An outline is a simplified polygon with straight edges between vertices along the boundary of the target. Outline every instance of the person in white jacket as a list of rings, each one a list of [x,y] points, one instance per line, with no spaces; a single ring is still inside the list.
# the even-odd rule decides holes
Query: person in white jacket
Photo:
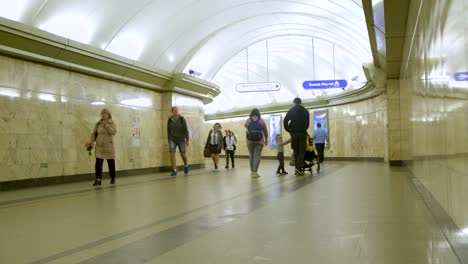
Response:
[[[278,134],[277,136],[276,134],[277,153],[277,157],[279,164],[278,168],[277,169],[276,174],[280,175],[287,174],[289,174],[285,171],[284,164],[284,145],[291,143],[291,139],[285,140],[284,142],[281,134]]]
[[[228,130],[225,131],[226,135],[224,138],[224,148],[226,155],[226,164],[225,169],[229,168],[229,159],[231,159],[231,165],[233,169],[235,167],[234,162],[234,156],[236,148],[237,143],[237,139],[232,131]]]

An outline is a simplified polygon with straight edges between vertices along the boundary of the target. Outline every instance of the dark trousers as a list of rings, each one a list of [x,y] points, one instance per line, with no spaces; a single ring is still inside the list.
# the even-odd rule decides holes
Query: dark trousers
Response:
[[[226,150],[226,166],[229,166],[229,158],[231,159],[231,163],[233,167],[234,165],[234,150]]]
[[[322,161],[323,163],[324,157],[324,150],[325,144],[323,143],[316,143],[315,145],[315,149],[316,148],[319,159],[320,164]]]
[[[277,156],[278,162],[279,160],[279,165],[277,171],[278,172],[285,172],[284,165],[284,152],[278,152]]]
[[[102,179],[103,163],[104,160],[102,159],[96,158],[95,169],[96,175],[96,179]],[[111,179],[114,179],[116,175],[115,168],[115,160],[113,159],[108,159],[107,162],[109,170],[109,174]]]
[[[291,133],[291,144],[293,151],[294,149],[295,168],[299,170],[303,168],[304,164],[304,160],[306,147],[306,134],[304,133]]]

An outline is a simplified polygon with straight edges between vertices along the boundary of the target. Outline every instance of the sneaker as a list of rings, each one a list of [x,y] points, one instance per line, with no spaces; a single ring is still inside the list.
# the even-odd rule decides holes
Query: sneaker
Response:
[[[252,178],[259,178],[260,176],[260,174],[259,176],[257,172],[252,172],[251,175]]]
[[[276,171],[276,175],[277,173],[278,175],[282,173],[280,171]]]
[[[177,170],[172,170],[170,176],[177,176]]]
[[[185,165],[184,168],[184,173],[186,176],[189,172],[189,168],[188,165]]]
[[[233,169],[235,167],[233,163],[232,166]]]
[[[298,176],[304,176],[304,172],[301,171],[303,170],[297,169],[295,171],[295,175]]]
[[[100,179],[96,179],[94,183],[93,182],[93,186],[100,186],[101,184],[101,180]]]
[[[288,172],[284,171],[280,174],[288,174]]]
[[[230,167],[227,165],[224,167],[227,169]]]
[[[115,178],[111,179],[110,184],[115,184],[115,179],[113,179]]]

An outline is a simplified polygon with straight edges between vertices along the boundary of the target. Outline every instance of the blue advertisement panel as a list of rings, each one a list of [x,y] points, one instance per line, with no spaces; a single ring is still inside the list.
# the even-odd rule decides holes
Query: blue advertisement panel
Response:
[[[271,115],[270,118],[270,125],[269,130],[270,136],[269,134],[270,142],[270,148],[273,149],[277,148],[276,137],[276,135],[278,135],[282,133],[282,122],[281,124],[282,116],[280,115]]]
[[[313,127],[314,131],[317,127],[317,124],[320,123],[322,128],[324,128],[327,132],[327,137],[328,137],[328,129],[329,131],[328,122],[328,110],[320,110],[318,111],[314,111],[313,114]],[[329,141],[328,138],[327,139],[327,143]]]

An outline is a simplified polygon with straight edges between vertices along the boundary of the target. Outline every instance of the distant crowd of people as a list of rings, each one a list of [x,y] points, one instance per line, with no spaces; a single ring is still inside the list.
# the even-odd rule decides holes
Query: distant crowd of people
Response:
[[[294,105],[287,113],[283,121],[284,128],[290,134],[290,138],[285,141],[280,133],[273,135],[277,150],[277,158],[279,163],[276,173],[280,175],[287,174],[284,165],[284,146],[290,144],[293,151],[293,163],[295,167],[295,176],[304,176],[304,159],[306,151],[307,141],[309,137],[307,133],[310,121],[309,111],[302,106],[301,98],[294,98]],[[90,139],[84,144],[89,152],[94,148],[96,157],[95,168],[96,179],[92,185],[96,186],[101,185],[103,161],[107,160],[111,180],[109,184],[115,184],[116,173],[115,168],[115,151],[113,138],[117,131],[116,126],[108,109],[102,109],[100,120],[95,124]],[[259,178],[258,170],[264,146],[268,146],[269,139],[268,129],[266,123],[262,117],[259,109],[254,108],[245,122],[247,148],[249,153],[250,177]],[[176,154],[177,148],[184,163],[183,168],[184,175],[188,175],[189,171],[186,149],[189,145],[189,132],[186,119],[179,114],[178,108],[174,106],[171,110],[171,115],[167,122],[167,138],[169,145],[171,168],[170,176],[177,176]],[[209,132],[206,139],[205,148],[206,156],[211,158],[215,169],[219,168],[219,156],[221,152],[225,152],[226,161],[225,168],[235,168],[235,152],[237,148],[238,141],[233,131],[224,129],[224,136],[221,123],[215,123],[213,127]],[[328,132],[318,123],[312,137],[317,151],[319,162],[324,162],[324,148]]]

